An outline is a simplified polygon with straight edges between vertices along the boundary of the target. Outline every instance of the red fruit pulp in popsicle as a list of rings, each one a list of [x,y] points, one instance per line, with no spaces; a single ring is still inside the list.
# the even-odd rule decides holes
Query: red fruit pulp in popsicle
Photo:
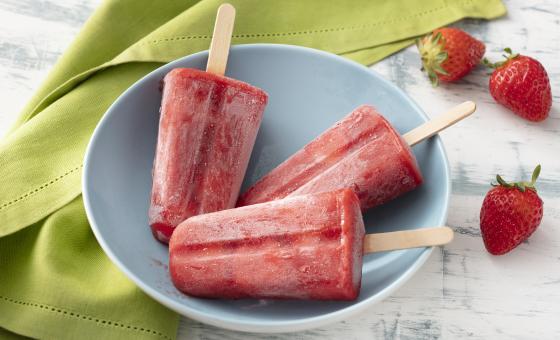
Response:
[[[264,91],[240,81],[194,69],[174,69],[165,76],[157,147],[153,170],[153,183],[149,219],[153,234],[160,241],[167,242],[176,226],[190,216],[232,208],[235,204],[268,98]]]
[[[413,189],[422,183],[422,176],[416,160],[409,147],[390,123],[371,106],[363,104],[266,175],[244,193],[237,202],[238,207],[301,194],[330,191],[347,187],[353,188],[360,199],[362,210],[377,206]]]
[[[338,300],[352,300],[358,297],[361,279],[364,227],[358,200],[352,190],[344,189],[338,191],[300,196],[192,217],[179,225],[170,240],[170,271],[172,280],[178,289],[189,295],[210,298],[276,298]]]

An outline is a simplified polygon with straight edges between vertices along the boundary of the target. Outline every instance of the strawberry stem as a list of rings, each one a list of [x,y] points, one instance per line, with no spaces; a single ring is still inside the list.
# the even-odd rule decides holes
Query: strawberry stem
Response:
[[[508,188],[512,186],[512,185],[508,183],[498,174],[496,176],[496,180],[499,185],[503,186]]]
[[[539,163],[535,168],[532,174],[531,182],[522,181],[509,183],[504,180],[499,174],[496,177],[497,184],[491,183],[492,186],[502,186],[506,188],[515,188],[523,192],[528,189],[531,190],[536,191],[535,184],[540,174],[541,170],[541,166]]]
[[[487,58],[482,59],[482,64],[492,69],[496,69],[499,68],[505,64],[509,61],[519,56],[519,54],[517,53],[513,53],[511,49],[511,48],[508,47],[503,49],[506,54],[501,55],[505,58],[505,60],[496,62],[494,63],[490,62]]]
[[[533,172],[531,182],[531,186],[535,186],[534,185],[540,174],[541,170],[541,164],[537,165]]]
[[[448,72],[441,66],[448,58],[448,54],[444,47],[445,40],[441,32],[431,33],[422,38],[416,40],[416,44],[420,54],[422,62],[422,71],[426,72],[431,82],[433,87],[437,87],[439,84],[439,79],[438,75],[448,75]]]

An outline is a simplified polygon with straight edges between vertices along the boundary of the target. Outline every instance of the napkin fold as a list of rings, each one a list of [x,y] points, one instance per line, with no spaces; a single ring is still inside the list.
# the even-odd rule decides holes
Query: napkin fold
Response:
[[[0,144],[0,336],[17,338],[21,336],[50,339],[175,339],[179,316],[149,298],[111,264],[98,245],[89,227],[83,207],[80,182],[84,151],[95,126],[110,104],[126,89],[140,78],[164,63],[208,48],[217,7],[223,2],[214,0],[190,1],[114,0],[105,2],[97,9],[20,115],[14,126]],[[438,0],[398,0],[386,1],[358,0],[347,2],[308,0],[261,1],[257,0],[232,1],[238,11],[232,44],[267,42],[307,46],[336,53],[364,64],[371,64],[411,44],[414,38],[437,28],[466,17],[491,19],[505,14],[505,8],[499,0],[468,0],[460,1]]]

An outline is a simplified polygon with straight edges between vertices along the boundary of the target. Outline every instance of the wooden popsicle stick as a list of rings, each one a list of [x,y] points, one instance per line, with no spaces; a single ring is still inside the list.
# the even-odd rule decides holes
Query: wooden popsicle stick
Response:
[[[454,107],[447,112],[425,123],[403,135],[404,140],[411,146],[413,146],[434,135],[446,128],[465,118],[473,113],[476,109],[476,104],[471,101],[467,101]]]
[[[427,228],[412,230],[392,232],[371,234],[366,235],[364,241],[364,253],[370,253],[413,248],[444,245],[452,241],[454,236],[452,228],[446,227],[436,227],[434,228]]]
[[[220,75],[224,75],[226,68],[234,24],[235,18],[235,8],[230,4],[224,2],[218,9],[213,34],[209,51],[209,55],[207,63],[206,71],[209,72]]]

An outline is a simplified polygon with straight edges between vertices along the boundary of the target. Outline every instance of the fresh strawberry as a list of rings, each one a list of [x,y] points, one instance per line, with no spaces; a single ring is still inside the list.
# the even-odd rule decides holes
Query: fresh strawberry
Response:
[[[418,39],[416,43],[421,56],[423,65],[422,70],[427,72],[429,78],[434,86],[438,85],[439,81],[448,82],[453,82],[463,77],[467,74],[479,63],[485,52],[485,45],[481,42],[462,30],[455,28],[441,28],[436,30],[422,39]]]
[[[480,214],[480,224],[481,232],[486,249],[493,255],[502,255],[512,250],[531,235],[540,224],[543,214],[543,203],[538,195],[534,185],[539,175],[541,168],[539,164],[535,169],[533,173],[531,182],[525,182],[507,183],[497,174],[497,184],[487,194],[483,202]]]
[[[525,119],[532,121],[541,121],[547,118],[552,104],[551,88],[548,76],[546,71],[540,62],[530,57],[512,53],[511,49],[506,48],[504,56],[507,60],[496,63],[490,63],[485,57],[484,64],[495,69],[490,77],[489,86],[490,92],[496,101],[514,112]]]

